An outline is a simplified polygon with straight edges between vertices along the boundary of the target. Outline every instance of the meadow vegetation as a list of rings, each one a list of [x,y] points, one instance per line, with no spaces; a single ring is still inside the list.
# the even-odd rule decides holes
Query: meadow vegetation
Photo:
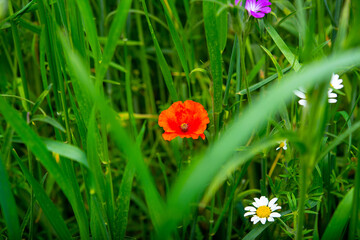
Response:
[[[0,0],[0,239],[298,239],[348,239],[360,239],[360,131],[360,1],[342,0],[177,0],[51,0]]]

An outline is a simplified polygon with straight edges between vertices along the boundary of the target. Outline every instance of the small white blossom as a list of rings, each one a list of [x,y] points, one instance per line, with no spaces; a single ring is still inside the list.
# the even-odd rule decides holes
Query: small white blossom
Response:
[[[276,151],[280,149],[281,147],[283,150],[287,150],[287,145],[286,140],[279,142],[279,147],[276,148]]]
[[[328,91],[328,102],[331,103],[336,103],[337,101],[337,94],[332,92],[333,90],[330,88]]]
[[[297,102],[301,105],[305,107],[307,106],[307,103],[305,91],[303,89],[299,90],[295,90],[293,91],[295,95],[299,97],[300,98],[302,98]]]
[[[274,211],[281,209],[281,207],[274,203],[279,199],[277,198],[273,198],[273,199],[269,201],[267,197],[261,195],[260,199],[256,198],[253,199],[256,201],[251,204],[254,206],[248,206],[244,208],[247,211],[244,215],[244,217],[253,215],[251,219],[254,225],[260,221],[262,224],[266,224],[266,220],[270,222],[274,222],[274,218],[279,217],[281,217],[280,213]]]
[[[334,74],[333,72],[330,84],[331,87],[335,89],[339,89],[343,88],[342,82],[344,81],[341,79],[339,79],[339,75],[338,74]]]

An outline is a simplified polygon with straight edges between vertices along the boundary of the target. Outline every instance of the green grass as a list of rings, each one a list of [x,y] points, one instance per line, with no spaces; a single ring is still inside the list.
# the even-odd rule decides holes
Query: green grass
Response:
[[[299,1],[271,1],[272,12],[261,19],[252,18],[241,6],[233,6],[230,0],[177,1],[163,0],[77,1],[71,0],[43,1],[0,0],[0,239],[299,239],[358,239],[360,235],[360,214],[359,119],[360,63],[360,18],[358,1]],[[210,121],[205,132],[206,140],[182,139],[178,137],[170,142],[164,140],[157,120],[160,113],[178,100],[191,100],[201,103],[208,112]],[[261,196],[279,199],[281,217],[272,222],[254,225],[245,214],[244,208]],[[332,73],[339,74],[345,87],[337,91],[337,103],[329,104],[327,92]],[[302,87],[306,89],[307,107],[300,106],[293,91]],[[285,138],[289,148],[280,152],[275,150]]]

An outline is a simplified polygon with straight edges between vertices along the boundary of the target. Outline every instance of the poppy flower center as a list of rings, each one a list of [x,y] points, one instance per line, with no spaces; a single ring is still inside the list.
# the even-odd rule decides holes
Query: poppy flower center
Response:
[[[271,210],[269,207],[265,206],[260,206],[256,211],[256,215],[260,218],[268,218],[270,216]]]
[[[186,123],[182,123],[180,126],[182,132],[187,132],[188,130],[189,125]]]

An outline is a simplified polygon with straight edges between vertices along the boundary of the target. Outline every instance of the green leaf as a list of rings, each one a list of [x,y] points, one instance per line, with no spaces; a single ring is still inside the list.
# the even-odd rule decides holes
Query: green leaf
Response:
[[[36,101],[34,106],[33,107],[31,111],[31,115],[35,114],[35,113],[40,106],[40,105],[48,94],[52,87],[52,84],[50,84],[47,89],[43,91]]]
[[[222,59],[218,33],[217,29],[216,12],[216,2],[203,1],[203,10],[204,20],[206,39],[210,61],[210,65],[212,77],[213,85],[213,114],[215,129],[215,133],[219,128],[219,115],[222,110]]]
[[[277,73],[273,75],[249,87],[249,91],[252,92],[260,88],[269,83],[278,78],[278,74]],[[246,95],[247,93],[246,89],[244,89],[235,94],[243,95]],[[283,68],[282,73],[285,73],[291,69],[291,67],[288,67],[284,69]]]
[[[95,64],[97,67],[102,58],[102,56],[100,48],[96,26],[94,19],[94,16],[91,9],[91,6],[88,0],[78,1],[72,0],[70,1],[75,1],[77,4],[82,17],[87,37],[95,58]]]
[[[15,131],[29,148],[32,152],[39,160],[53,177],[56,181],[64,193],[71,204],[73,208],[76,218],[79,222],[79,226],[82,237],[86,238],[89,236],[87,232],[88,231],[87,223],[88,225],[85,209],[81,199],[78,199],[74,193],[73,188],[62,170],[58,165],[44,144],[41,139],[26,123],[17,112],[12,107],[8,105],[4,99],[0,97],[0,111],[3,115],[8,123],[13,127]]]
[[[181,63],[184,70],[188,85],[189,90],[189,94],[191,92],[190,90],[190,86],[189,69],[188,64],[186,60],[186,57],[184,49],[178,33],[181,30],[175,28],[174,24],[169,15],[169,13],[165,4],[163,0],[161,0],[165,14],[166,20],[168,24],[171,35]]]
[[[286,44],[273,27],[274,26],[270,25],[267,21],[264,21],[265,27],[267,31],[275,43],[288,61],[293,67],[293,69],[297,72],[300,70],[301,66],[295,56]]]
[[[49,151],[54,152],[60,155],[61,156],[71,159],[78,162],[82,164],[87,168],[89,168],[88,162],[85,153],[79,148],[75,146],[61,142],[48,139],[43,139],[43,141]]]
[[[91,194],[90,199],[90,222],[91,232],[94,239],[102,239],[106,240],[110,238],[109,234],[106,228],[106,224],[102,214],[100,204],[97,198],[97,195],[93,194]]]
[[[154,44],[157,57],[157,58],[159,62],[160,68],[164,77],[165,82],[171,97],[172,101],[174,102],[179,100],[176,90],[174,86],[173,81],[169,67],[162,52],[159,44],[156,37],[154,30],[150,21],[149,15],[145,1],[146,0],[142,0],[142,3],[149,28]]]
[[[65,41],[63,41],[63,46],[69,51],[65,51],[66,60],[68,61],[68,66],[70,66],[75,76],[79,81],[79,83],[89,94],[90,99],[100,106],[98,108],[101,112],[102,118],[106,120],[110,127],[109,131],[117,147],[122,150],[129,160],[129,163],[133,164],[137,171],[141,183],[144,190],[145,196],[149,209],[150,217],[154,225],[155,229],[159,229],[161,219],[164,214],[164,209],[163,202],[155,186],[155,184],[150,172],[145,163],[140,149],[129,136],[126,130],[122,127],[120,122],[118,121],[117,114],[108,106],[106,101],[103,96],[97,93],[94,86],[86,72],[84,67],[78,55],[77,55],[72,51],[68,49]]]
[[[33,117],[32,115],[31,121],[38,121],[47,123],[51,125],[56,128],[65,133],[66,131],[64,127],[57,121],[54,119],[48,116],[40,115],[34,115]]]
[[[223,52],[226,46],[227,41],[228,27],[228,19],[227,4],[227,0],[218,0],[224,4],[216,4],[215,8],[216,14],[217,30],[219,39],[220,51]]]
[[[132,164],[127,164],[123,175],[120,187],[118,199],[120,201],[119,206],[116,213],[116,226],[115,230],[116,232],[114,235],[116,239],[124,239],[126,231],[128,220],[128,216],[130,204],[131,194],[134,175],[136,170]],[[146,127],[145,121],[135,143],[140,147],[145,131]]]
[[[16,155],[18,154],[13,150],[13,155],[17,160],[20,167],[30,185],[31,185],[35,195],[36,199],[45,215],[57,234],[60,239],[73,239],[63,219],[58,211],[56,207],[47,195],[42,187],[35,179],[30,173],[28,169],[24,165],[21,159]]]
[[[274,57],[269,50],[264,47],[265,46],[260,45],[260,46],[271,59],[276,68],[278,78],[280,81],[283,77],[282,69],[281,68],[277,61],[276,61]]]
[[[350,217],[352,209],[352,204],[354,191],[353,187],[345,196],[340,203],[336,209],[330,221],[327,226],[325,231],[321,239],[324,240],[335,240],[340,239]]]
[[[257,238],[264,230],[272,224],[271,222],[266,222],[265,224],[261,224],[257,226],[248,233],[243,239],[244,240],[253,240]]]
[[[110,30],[105,47],[103,54],[102,62],[101,62],[99,71],[97,77],[97,78],[102,80],[108,68],[115,51],[119,37],[123,31],[130,7],[131,7],[132,0],[121,0],[116,11],[116,14],[113,22],[111,25]]]
[[[9,239],[19,240],[21,239],[21,235],[19,221],[17,213],[17,208],[16,206],[14,197],[11,191],[11,186],[9,182],[7,172],[2,158],[0,155],[0,195],[1,195],[0,199],[0,203],[2,212],[2,216],[4,217],[7,228],[8,234]]]

